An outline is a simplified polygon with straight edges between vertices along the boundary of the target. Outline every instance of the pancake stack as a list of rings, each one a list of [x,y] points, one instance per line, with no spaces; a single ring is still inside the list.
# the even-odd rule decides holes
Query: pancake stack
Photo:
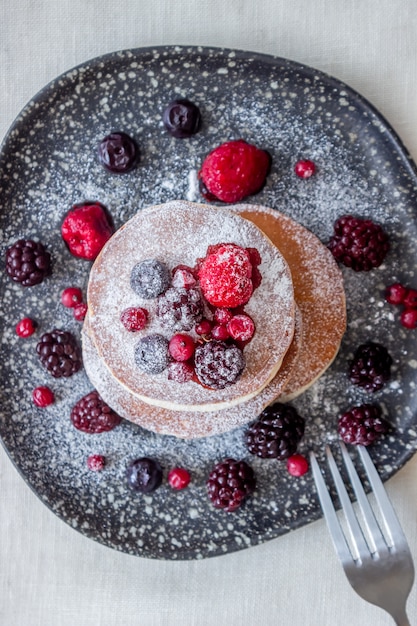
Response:
[[[182,201],[175,201],[141,210],[116,233],[104,247],[91,270],[88,289],[88,312],[83,329],[83,360],[89,378],[105,402],[124,418],[155,432],[189,439],[218,434],[253,421],[269,403],[292,400],[311,385],[329,366],[337,354],[346,325],[345,298],[341,273],[328,249],[310,232],[287,216],[266,207],[246,204],[221,208]],[[131,289],[131,268],[147,259],[158,259],[171,270],[179,266],[195,268],[210,248],[222,243],[232,243],[245,249],[256,249],[262,259],[258,269],[263,278],[242,310],[254,320],[256,330],[252,339],[242,347],[245,365],[238,380],[220,389],[213,389],[193,379],[182,383],[169,379],[166,370],[156,374],[143,372],[135,363],[135,348],[141,337],[159,333],[171,339],[157,315],[157,299],[145,300]],[[129,332],[120,322],[121,313],[128,307],[145,307],[149,313],[147,326],[139,332]],[[186,331],[198,344],[203,339],[191,329]],[[209,306],[204,309],[208,320],[214,311]]]

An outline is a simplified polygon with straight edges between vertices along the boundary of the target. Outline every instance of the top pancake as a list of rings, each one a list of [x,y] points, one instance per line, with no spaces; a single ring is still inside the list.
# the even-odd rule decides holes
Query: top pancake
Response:
[[[92,338],[98,352],[114,378],[140,399],[150,404],[174,410],[209,411],[239,404],[258,394],[276,374],[291,343],[294,330],[294,295],[290,270],[282,255],[256,225],[227,210],[183,201],[175,201],[141,210],[112,236],[104,247],[91,270],[88,291],[89,325]],[[139,337],[156,332],[171,338],[160,326],[155,314],[156,300],[143,300],[130,288],[130,274],[134,265],[146,259],[156,258],[166,263],[170,270],[181,263],[193,267],[198,259],[205,256],[208,246],[224,242],[232,242],[244,247],[257,248],[263,261],[259,267],[263,282],[254,292],[244,310],[254,319],[257,331],[245,350],[246,366],[238,382],[221,390],[212,390],[192,382],[182,384],[168,380],[166,371],[156,375],[150,375],[138,370],[134,360],[134,349]],[[129,333],[120,322],[120,315],[124,309],[133,306],[142,306],[149,310],[149,325],[139,333]]]

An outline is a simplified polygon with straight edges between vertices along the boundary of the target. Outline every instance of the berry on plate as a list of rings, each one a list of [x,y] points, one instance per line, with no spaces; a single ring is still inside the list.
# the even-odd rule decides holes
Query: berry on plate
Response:
[[[191,136],[198,132],[201,121],[201,116],[199,108],[192,102],[184,97],[173,101],[165,108],[163,115],[163,123],[168,132],[175,138],[186,138]]]
[[[174,467],[168,474],[168,481],[171,487],[176,490],[180,490],[186,488],[190,482],[191,478],[190,473],[186,469],[179,467]]]
[[[252,468],[244,461],[238,461],[229,458],[217,464],[211,471],[207,482],[208,496],[215,508],[223,509],[228,512],[232,512],[239,508],[245,499],[254,492],[256,485],[256,479]]]
[[[76,257],[92,261],[96,258],[105,244],[110,238],[114,231],[114,226],[111,218],[106,208],[98,202],[94,203],[88,203],[74,206],[67,214],[61,226],[61,231],[62,237],[72,255]]]
[[[334,225],[334,234],[329,242],[328,247],[332,253],[336,260],[340,262],[347,267],[351,267],[355,271],[369,271],[380,266],[384,260],[390,248],[388,236],[384,231],[381,226],[368,219],[363,219],[349,215],[345,215],[337,220]]]
[[[98,472],[103,470],[105,466],[105,458],[103,455],[95,454],[91,454],[87,459],[87,464],[88,468],[92,471]]]
[[[144,329],[147,323],[148,319],[148,312],[145,308],[139,307],[129,307],[123,311],[120,317],[120,320],[124,327],[130,332],[136,332]]]
[[[50,275],[52,271],[51,266],[51,258],[50,254],[42,243],[31,240],[20,239],[7,249],[6,254],[6,272],[12,280],[19,283],[23,286],[28,287],[33,286],[42,282],[44,278]]]
[[[73,308],[78,304],[82,303],[83,299],[82,292],[80,288],[76,287],[68,287],[62,291],[61,296],[61,301],[62,305],[68,308]]]
[[[32,398],[35,405],[41,408],[45,408],[55,402],[55,397],[53,391],[49,387],[45,386],[39,386],[34,389],[32,393]]]
[[[37,325],[35,321],[30,318],[26,317],[19,321],[16,325],[15,329],[18,336],[22,338],[27,338],[34,334]]]
[[[270,168],[271,160],[269,153],[243,140],[239,139],[221,144],[209,153],[204,160],[198,176],[203,184],[203,194],[209,201],[215,199],[227,203],[233,203],[238,202],[250,195],[257,193],[263,186]]]
[[[162,468],[158,461],[145,457],[133,460],[126,469],[126,477],[129,487],[133,490],[142,493],[149,493],[155,490],[161,485],[163,476]]]
[[[78,372],[82,365],[82,360],[81,351],[73,334],[67,331],[63,331],[55,328],[53,331],[43,334],[40,339],[36,347],[37,354],[42,364],[54,378],[68,377]]]
[[[246,444],[250,453],[263,458],[276,458],[279,460],[283,460],[295,454],[299,443],[303,437],[305,426],[305,419],[299,415],[295,408],[289,405],[278,402],[265,408],[254,423],[250,426],[246,433]]]
[[[309,467],[308,461],[303,455],[299,454],[291,455],[287,460],[287,469],[289,473],[293,476],[299,477],[304,475],[308,471]]]
[[[315,173],[316,169],[315,163],[310,160],[299,160],[296,164],[294,168],[295,173],[298,177],[306,179],[311,177]]]
[[[222,389],[229,385],[236,383],[240,376],[245,366],[245,358],[241,349],[235,345],[228,345],[226,342],[212,340],[201,344],[197,345],[195,352],[195,370],[198,380],[204,385],[213,389]]]
[[[349,366],[349,377],[352,383],[370,392],[375,392],[380,390],[390,378],[390,371],[393,360],[387,350],[383,345],[372,342],[368,342],[358,347]]]
[[[122,132],[114,132],[104,137],[100,143],[98,149],[98,158],[100,163],[110,172],[118,174],[126,173],[133,169],[139,160],[139,149],[135,141],[128,135]]]
[[[120,416],[116,413],[103,401],[98,392],[94,390],[80,399],[74,406],[71,411],[70,417],[71,421],[76,428],[81,431],[90,434],[96,434],[111,430],[121,422]]]
[[[346,412],[339,418],[338,425],[338,432],[340,436],[345,443],[368,446],[389,430],[389,424],[382,416],[381,408],[377,405],[365,404],[354,407]]]

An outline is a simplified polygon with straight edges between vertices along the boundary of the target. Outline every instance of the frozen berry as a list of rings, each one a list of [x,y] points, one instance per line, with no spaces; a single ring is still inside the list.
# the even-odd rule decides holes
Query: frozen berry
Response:
[[[55,402],[55,397],[53,391],[49,387],[43,386],[39,386],[33,390],[32,394],[32,398],[35,405],[39,407],[44,408],[50,405]]]
[[[50,275],[52,271],[50,254],[42,243],[31,240],[26,240],[20,239],[7,249],[6,254],[6,272],[12,280],[19,283],[23,286],[28,287],[33,286],[42,282],[44,278]]]
[[[256,479],[252,468],[244,461],[238,461],[229,458],[217,464],[210,473],[207,483],[208,495],[215,508],[223,509],[228,512],[232,512],[239,508],[245,499],[254,492],[256,485]]]
[[[289,473],[293,476],[300,477],[307,473],[309,467],[307,459],[303,455],[299,454],[291,455],[287,460],[287,469]]]
[[[223,341],[227,340],[230,336],[226,326],[224,325],[218,324],[214,326],[213,327],[211,333],[212,338],[219,341]]]
[[[27,317],[20,320],[16,325],[15,329],[18,336],[22,338],[26,338],[34,334],[37,326],[36,322],[30,318]]]
[[[316,167],[314,162],[310,160],[301,160],[296,163],[294,169],[295,173],[298,177],[303,178],[308,178],[312,176],[316,171]]]
[[[37,353],[42,364],[53,377],[57,378],[64,377],[68,377],[79,371],[82,365],[81,351],[74,336],[70,332],[57,329],[42,335],[36,347]]]
[[[232,318],[227,325],[228,332],[232,338],[237,341],[246,342],[250,340],[253,336],[255,331],[255,325],[252,319],[249,315],[245,314],[240,314],[232,317]]]
[[[120,174],[128,172],[136,165],[139,159],[139,149],[135,141],[128,135],[122,132],[113,132],[105,137],[100,143],[98,147],[98,158],[100,163],[108,170],[113,173]]]
[[[173,336],[169,342],[169,351],[172,357],[176,361],[185,361],[189,360],[193,356],[195,348],[194,340],[191,336],[183,334],[178,333]]]
[[[193,380],[194,376],[194,370],[193,366],[189,363],[185,362],[173,361],[168,366],[168,379],[182,384]]]
[[[358,347],[349,366],[349,376],[352,383],[370,392],[375,392],[381,389],[390,378],[390,371],[392,363],[392,358],[385,347],[380,344],[372,342],[368,342]]]
[[[203,316],[203,303],[199,289],[192,287],[187,289],[170,287],[165,293],[158,298],[156,314],[163,327],[171,332],[190,331],[196,324],[200,322]]]
[[[225,325],[230,321],[233,316],[233,314],[229,309],[225,308],[217,308],[214,312],[214,320],[218,323],[216,324]]]
[[[168,132],[175,138],[187,138],[198,132],[201,121],[201,116],[199,108],[192,102],[185,98],[181,98],[173,101],[167,106],[163,114],[163,123]]]
[[[234,308],[247,303],[253,293],[252,272],[252,265],[247,250],[233,243],[222,243],[209,249],[206,257],[201,261],[198,272],[202,292],[207,301],[214,306]]]
[[[407,289],[407,291],[402,303],[406,308],[417,308],[417,290],[413,289]]]
[[[130,278],[130,284],[133,290],[141,297],[145,299],[153,299],[165,292],[170,284],[171,278],[169,270],[165,264],[156,259],[147,259],[138,263],[133,267]]]
[[[213,197],[223,202],[230,203],[238,202],[250,195],[257,193],[263,186],[270,168],[271,159],[269,153],[243,140],[237,140],[224,143],[210,152],[204,160],[199,173],[199,177],[208,193],[204,193],[209,202]]]
[[[94,455],[90,455],[87,459],[87,464],[88,468],[92,471],[98,472],[103,470],[105,466],[105,457],[102,455],[96,454],[92,454]]]
[[[150,374],[158,374],[165,370],[171,360],[168,347],[169,343],[165,337],[159,334],[153,334],[141,338],[136,345],[135,350],[135,362],[139,369],[145,373]]]
[[[402,305],[408,289],[398,282],[387,287],[385,291],[385,298],[388,303],[396,305]]]
[[[389,430],[389,425],[382,416],[382,412],[379,406],[367,404],[354,407],[346,412],[339,418],[338,425],[338,432],[344,442],[351,444],[358,444],[368,446]]]
[[[413,308],[414,309],[405,309],[402,313],[400,317],[400,321],[403,327],[407,328],[408,329],[413,329],[417,328],[417,309]]]
[[[76,428],[81,431],[90,434],[97,434],[111,430],[121,423],[121,417],[116,413],[103,401],[98,392],[94,390],[80,399],[74,406],[71,411],[70,417],[71,421]]]
[[[337,220],[334,225],[334,233],[328,245],[329,248],[336,260],[356,271],[369,271],[381,265],[386,256],[390,247],[388,237],[380,225],[376,224],[370,220],[355,217],[351,215],[345,215]]]
[[[114,232],[114,228],[112,220],[106,208],[98,202],[93,203],[87,203],[74,206],[67,214],[62,224],[61,229],[62,237],[72,255],[76,257],[92,261],[96,258],[105,244],[110,238]]]
[[[142,493],[148,493],[154,491],[161,485],[163,474],[161,466],[157,460],[145,457],[133,460],[126,469],[126,476],[129,487],[133,490]]]
[[[83,298],[81,289],[76,287],[69,287],[64,289],[61,295],[61,302],[65,307],[70,308],[74,308],[78,304],[82,303]]]
[[[191,479],[191,475],[186,469],[179,467],[174,467],[168,474],[168,481],[171,487],[176,490],[181,490],[185,488],[189,485]]]
[[[217,389],[222,389],[229,385],[236,383],[240,377],[245,366],[245,359],[242,350],[235,345],[229,345],[221,341],[216,341],[212,340],[196,346],[195,355],[195,371],[199,381],[204,385],[210,388]]]
[[[148,319],[148,312],[146,309],[139,307],[129,307],[123,311],[120,317],[120,320],[124,327],[130,332],[136,332],[144,329],[147,323]]]
[[[251,453],[262,458],[275,458],[283,460],[295,454],[299,443],[303,437],[305,425],[305,420],[298,413],[295,408],[289,405],[280,403],[276,403],[265,408],[259,416],[256,422],[253,423],[246,432],[246,445]]]
[[[185,266],[177,266],[172,272],[172,286],[176,288],[183,288],[188,289],[195,286],[197,282],[192,269]]]
[[[84,321],[88,311],[88,305],[85,303],[79,303],[74,307],[73,312],[74,318],[78,321]]]
[[[212,322],[206,319],[204,319],[196,325],[194,331],[195,329],[196,335],[197,334],[201,336],[207,335],[206,336],[210,335],[212,327]]]

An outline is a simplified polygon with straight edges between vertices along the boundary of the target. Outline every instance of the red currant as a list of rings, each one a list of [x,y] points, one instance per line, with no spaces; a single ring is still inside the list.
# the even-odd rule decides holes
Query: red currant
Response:
[[[143,329],[146,325],[148,320],[148,312],[146,309],[138,307],[139,308],[131,307],[124,310],[120,316],[120,320],[123,325],[128,331],[133,332],[139,331]]]
[[[191,478],[190,473],[186,469],[182,468],[176,467],[169,472],[168,477],[168,481],[170,485],[173,489],[179,490],[183,489],[189,485]]]
[[[179,333],[173,336],[170,341],[168,348],[171,355],[175,361],[180,361],[180,362],[189,360],[193,356],[195,348],[194,340],[191,336]]]
[[[32,394],[32,398],[35,405],[41,408],[44,408],[54,403],[55,397],[53,391],[49,387],[43,386],[39,386],[33,390]]]
[[[218,324],[213,327],[211,333],[212,337],[216,340],[220,341],[224,341],[229,338],[230,335],[225,325]]]
[[[417,290],[413,289],[408,289],[402,303],[406,308],[417,308]]]
[[[399,305],[403,304],[403,303],[408,291],[406,287],[399,283],[394,283],[386,288],[385,293],[385,298],[388,303],[395,305]]]
[[[230,321],[227,325],[227,329],[231,337],[236,340],[244,342],[249,340],[253,337],[255,330],[255,325],[251,317],[246,314],[240,314],[232,317]]]
[[[299,477],[303,475],[308,471],[309,467],[308,462],[306,458],[300,454],[294,454],[287,459],[287,470],[291,475]]]
[[[90,470],[95,471],[101,471],[104,469],[105,463],[105,458],[103,455],[93,454],[94,455],[90,455],[87,459],[87,465]]]
[[[74,314],[74,318],[78,321],[83,321],[85,318],[87,313],[88,307],[86,303],[80,303],[75,306],[73,310]]]
[[[294,170],[297,176],[301,178],[308,178],[312,176],[316,171],[316,167],[314,162],[310,160],[300,160],[295,164]]]
[[[229,309],[225,308],[217,308],[214,314],[214,318],[217,323],[218,324],[222,325],[226,325],[231,319],[233,315]]]
[[[402,313],[400,319],[402,326],[408,329],[413,329],[417,328],[417,308],[405,309]]]
[[[83,298],[81,289],[74,287],[70,287],[63,290],[61,297],[61,302],[65,307],[70,308],[74,308],[78,304],[82,303]]]
[[[36,322],[29,318],[24,318],[18,322],[15,328],[16,332],[19,337],[25,338],[31,336],[35,332],[36,328]]]
[[[202,320],[200,323],[195,326],[195,332],[199,335],[209,335],[211,332],[212,327],[212,323],[208,320]]]

